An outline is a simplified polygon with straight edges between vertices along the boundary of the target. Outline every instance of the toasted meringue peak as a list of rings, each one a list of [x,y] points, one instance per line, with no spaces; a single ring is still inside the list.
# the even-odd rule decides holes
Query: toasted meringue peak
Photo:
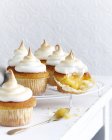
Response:
[[[18,49],[22,49],[20,48],[24,47],[24,43],[23,40],[22,40]]]
[[[9,66],[14,66],[18,64],[28,53],[28,51],[24,45],[23,41],[22,41],[19,47],[20,48],[15,49],[14,51],[14,55],[8,62]]]
[[[43,43],[44,45],[46,42],[44,38]]]
[[[43,45],[47,44],[46,40],[44,38],[42,45]]]
[[[58,43],[55,47],[55,50],[58,51],[61,49],[60,45]]]
[[[58,64],[63,60],[65,59],[66,55],[66,53],[65,53],[60,45],[56,45],[55,47],[55,51],[53,51],[52,55],[49,56],[46,63],[49,65],[50,65],[54,66]]]
[[[8,81],[2,85],[2,87],[6,86],[10,88],[13,88],[17,86],[17,81],[14,75],[12,70],[10,69],[7,71],[10,73]]]
[[[35,57],[32,52],[30,48],[29,47],[28,55],[24,57],[24,58],[17,66],[16,64],[15,70],[19,72],[33,73],[44,72],[46,71],[46,66],[40,62],[40,60]]]
[[[10,68],[8,71],[10,74],[9,80],[13,82],[17,83],[17,81],[12,70]]]
[[[48,57],[48,56],[52,54],[55,49],[54,46],[49,45],[45,40],[44,40],[40,47],[40,48],[37,49],[34,54],[38,59],[42,60],[46,60]]]
[[[22,40],[19,47],[14,51],[19,50],[23,50],[23,49],[27,51],[27,50],[24,44],[23,40]]]
[[[53,51],[54,56],[55,55],[59,55],[59,54],[63,55],[64,53],[64,52],[61,46],[57,44],[55,47],[55,51]]]
[[[29,46],[28,55],[24,57],[23,61],[26,60],[30,61],[33,60],[40,62],[41,61],[37,59],[32,52],[30,47]]]
[[[69,54],[67,55],[69,56],[66,56],[65,60],[68,59],[74,59],[75,57],[73,51],[71,50]]]
[[[12,70],[8,70],[9,74],[10,74],[7,82],[5,82],[2,86],[1,88],[0,86],[0,101],[7,102],[11,101],[14,102],[20,102],[28,100],[30,97],[31,99],[32,93],[32,91],[30,89],[18,84],[16,79],[14,75]]]
[[[41,43],[41,48],[43,48],[43,49],[51,46],[44,40],[42,44]]]
[[[88,69],[86,65],[80,60],[75,57],[72,51],[67,55],[69,56],[66,56],[65,60],[61,61],[58,65],[55,66],[55,71],[60,73],[67,74],[71,74],[75,73],[83,75],[82,74],[88,71]]]
[[[55,50],[58,51],[62,50],[62,48],[58,43],[55,47]]]
[[[32,56],[30,57],[34,56],[32,52],[30,47],[29,46],[28,55],[26,56]]]
[[[24,44],[23,40],[22,40],[19,47],[17,49],[16,48],[14,52],[17,53],[15,52],[23,51],[24,53],[28,53],[28,51]]]

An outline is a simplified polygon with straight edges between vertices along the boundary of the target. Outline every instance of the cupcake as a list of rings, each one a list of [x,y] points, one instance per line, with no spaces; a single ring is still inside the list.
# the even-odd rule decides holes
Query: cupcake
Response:
[[[34,54],[42,63],[46,64],[46,59],[47,61],[48,56],[52,54],[55,48],[54,47],[50,45],[44,40],[45,41],[41,44],[40,48],[37,49]]]
[[[75,94],[82,93],[86,91],[94,85],[93,79],[92,78],[89,72],[88,73],[88,69],[86,65],[80,60],[76,58],[72,52],[72,50],[69,55],[66,57],[64,61],[61,61],[61,63],[57,65],[56,64],[54,75],[54,79],[57,85],[57,87],[58,91],[66,93],[71,93]]]
[[[13,71],[15,67],[24,57],[25,56],[29,53],[28,52],[25,46],[24,45],[23,41],[22,41],[19,47],[19,49],[18,47],[15,51],[14,49],[14,56],[8,61],[8,65],[10,65],[6,68],[8,69],[12,69]]]
[[[28,55],[24,57],[24,58],[20,63],[16,65],[14,73],[17,80],[19,84],[23,85],[24,86],[28,87],[33,91],[33,95],[38,96],[36,95],[41,95],[45,92],[47,84],[47,80],[49,75],[47,71],[46,70],[46,66],[40,62],[40,60],[35,57],[32,53],[30,49],[29,50]]]
[[[52,86],[56,86],[56,84],[53,77],[54,75],[54,70],[55,66],[61,62],[61,61],[65,59],[66,54],[61,47],[62,46],[56,45],[55,48],[55,50],[52,55],[48,56],[48,58],[46,64],[47,70],[49,73],[49,75],[48,84]]]
[[[9,126],[11,127],[25,125],[29,123],[31,119],[32,111],[34,106],[36,106],[36,100],[33,96],[32,98],[32,91],[30,89],[18,84],[16,80],[12,70],[9,70],[10,73],[8,81],[3,84],[1,88],[0,86],[0,125],[5,126]]]

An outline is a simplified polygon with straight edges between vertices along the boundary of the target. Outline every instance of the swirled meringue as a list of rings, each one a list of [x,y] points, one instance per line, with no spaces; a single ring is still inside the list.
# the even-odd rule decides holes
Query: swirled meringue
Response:
[[[49,65],[54,66],[60,63],[61,61],[65,59],[66,54],[61,47],[62,46],[56,45],[55,48],[55,50],[52,55],[48,56],[47,63],[46,61],[47,65]]]
[[[8,81],[3,84],[1,88],[0,86],[0,101],[7,102],[11,101],[14,102],[20,102],[25,101],[31,98],[32,97],[32,93],[31,89],[30,89],[18,84],[12,71],[13,70],[9,70],[10,74]]]
[[[18,47],[15,51],[14,49],[14,55],[8,62],[9,66],[14,66],[18,64],[24,57],[25,56],[29,53],[28,52],[25,46],[24,45],[23,41],[22,41],[19,47],[19,49]]]
[[[41,47],[36,50],[34,54],[38,59],[42,60],[46,60],[48,57],[48,56],[52,54],[55,48],[52,46],[50,46],[44,39],[44,41],[41,46]]]
[[[88,69],[86,65],[80,60],[75,57],[72,51],[71,51],[68,56],[67,55],[64,61],[61,61],[61,63],[55,66],[55,71],[63,74],[73,74],[71,73],[83,74],[88,71]]]
[[[46,71],[46,66],[40,62],[40,60],[35,57],[32,53],[30,49],[29,50],[28,55],[24,57],[24,58],[20,63],[16,65],[15,70],[19,72],[29,73],[33,73],[44,72]]]

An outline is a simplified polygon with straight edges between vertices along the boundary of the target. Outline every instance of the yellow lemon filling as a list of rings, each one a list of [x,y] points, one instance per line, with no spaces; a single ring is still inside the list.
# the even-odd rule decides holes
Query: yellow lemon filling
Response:
[[[62,76],[55,76],[55,80],[62,84],[63,85],[65,85],[66,87],[66,85],[74,89],[79,90],[83,90],[84,91],[90,88],[90,84],[93,84],[94,83],[91,77],[87,75],[86,77],[85,75],[81,77],[77,75],[72,75],[68,76],[70,75],[66,75],[64,76],[60,77]]]
[[[59,108],[55,113],[56,118],[60,119],[61,118],[66,118],[66,119],[70,118],[70,114],[68,113],[70,113],[70,109],[68,108]]]

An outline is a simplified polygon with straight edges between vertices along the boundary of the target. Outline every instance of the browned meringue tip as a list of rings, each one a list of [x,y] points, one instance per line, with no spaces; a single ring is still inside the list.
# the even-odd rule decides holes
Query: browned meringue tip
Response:
[[[74,56],[74,54],[72,50],[71,50],[69,54],[70,56]]]
[[[23,40],[22,40],[18,49],[21,49],[22,48],[24,43]]]
[[[30,47],[29,46],[28,55],[28,56],[32,56],[33,55]]]
[[[23,41],[23,40],[21,40],[21,44],[25,43]]]
[[[10,69],[6,71],[6,72],[10,73],[10,77],[7,79],[14,79],[16,81],[15,75],[14,74],[12,70]]]
[[[46,40],[44,38],[43,41],[41,45],[42,46],[46,44]]]
[[[43,41],[43,44],[47,43],[46,42],[45,38]]]
[[[55,49],[56,51],[60,50],[60,45],[58,43],[56,46],[55,44]]]
[[[49,45],[44,38],[42,45],[41,43],[41,47],[47,47],[45,48],[49,47]]]
[[[75,57],[73,51],[71,50],[69,54],[68,55],[67,57],[66,55],[66,59],[71,58],[73,59]]]

